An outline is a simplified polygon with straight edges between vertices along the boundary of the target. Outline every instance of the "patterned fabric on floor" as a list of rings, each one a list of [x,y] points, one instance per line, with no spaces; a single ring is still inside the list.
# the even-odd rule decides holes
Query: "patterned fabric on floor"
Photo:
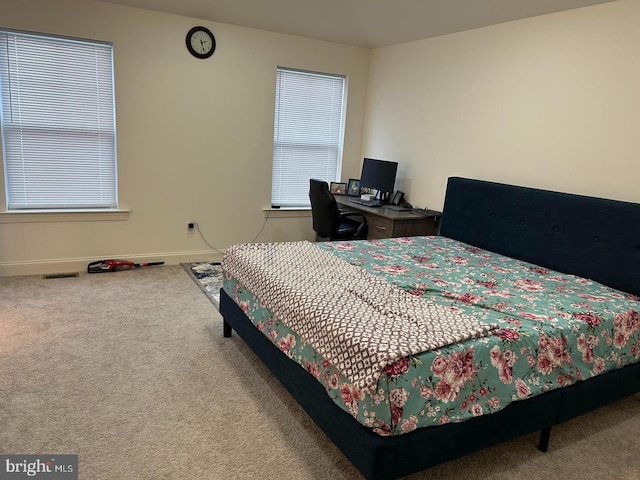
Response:
[[[182,264],[185,269],[196,282],[211,301],[218,307],[219,305],[219,291],[222,286],[222,270],[220,262],[201,262],[197,263],[184,263]]]

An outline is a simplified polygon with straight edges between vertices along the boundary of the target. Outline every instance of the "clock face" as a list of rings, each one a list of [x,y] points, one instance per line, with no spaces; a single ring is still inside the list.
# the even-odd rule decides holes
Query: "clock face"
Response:
[[[211,31],[204,27],[199,26],[197,27],[193,27],[188,33],[186,39],[186,44],[189,51],[198,58],[208,58],[214,53],[216,46],[215,37]]]

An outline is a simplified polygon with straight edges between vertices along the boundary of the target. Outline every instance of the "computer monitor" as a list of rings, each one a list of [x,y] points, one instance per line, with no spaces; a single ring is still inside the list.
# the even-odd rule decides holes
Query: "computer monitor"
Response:
[[[364,158],[360,182],[360,186],[374,189],[378,191],[378,198],[383,201],[387,200],[389,195],[394,189],[398,163],[396,162]]]

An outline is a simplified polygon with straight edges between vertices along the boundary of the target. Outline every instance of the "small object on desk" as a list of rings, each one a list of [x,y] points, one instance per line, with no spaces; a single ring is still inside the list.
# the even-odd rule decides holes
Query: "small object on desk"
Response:
[[[352,196],[359,196],[360,194],[360,181],[361,180],[357,179],[350,178],[348,182],[347,193],[347,195]]]
[[[340,195],[344,195],[346,192],[347,185],[346,183],[338,182],[331,182],[330,185],[330,192],[335,195],[337,194]]]

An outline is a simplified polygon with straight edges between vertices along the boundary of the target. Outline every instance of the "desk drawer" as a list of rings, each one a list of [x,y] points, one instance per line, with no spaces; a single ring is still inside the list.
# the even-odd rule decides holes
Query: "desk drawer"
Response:
[[[394,224],[393,220],[381,217],[374,215],[369,215],[368,222],[368,237],[380,239],[385,238],[389,238],[393,237],[394,233]]]

